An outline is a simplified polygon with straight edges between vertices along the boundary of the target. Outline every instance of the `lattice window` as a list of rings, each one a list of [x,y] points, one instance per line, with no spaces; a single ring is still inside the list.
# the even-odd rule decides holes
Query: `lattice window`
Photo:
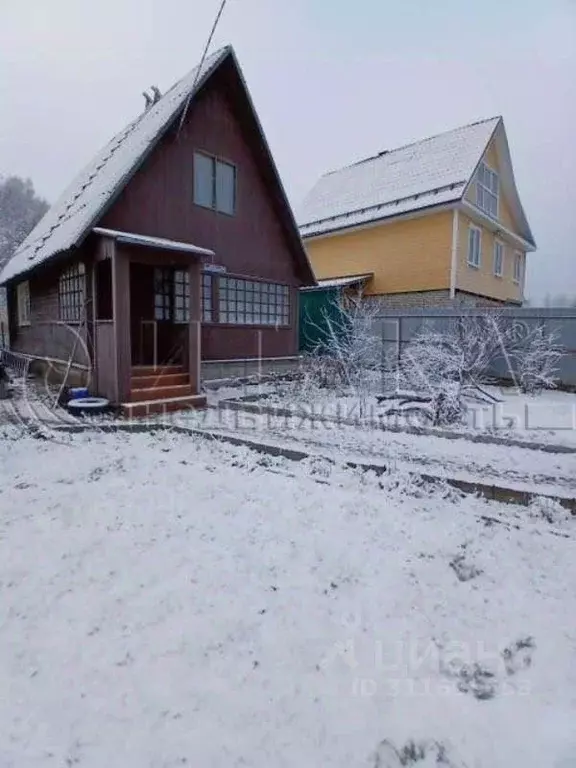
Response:
[[[240,325],[260,325],[285,326],[289,325],[290,313],[290,300],[289,287],[285,285],[227,277],[220,277],[219,282],[219,322]]]
[[[174,270],[174,284],[173,288],[174,300],[174,323],[189,323],[189,317],[190,298],[189,283],[189,272],[186,270]]]
[[[79,322],[83,319],[85,306],[85,267],[83,263],[79,262],[69,267],[60,275],[59,282],[59,317],[62,322]]]
[[[202,273],[202,321],[208,323],[213,322],[213,278],[212,274]]]
[[[171,320],[171,299],[172,277],[171,270],[164,268],[154,268],[154,316],[155,320]]]

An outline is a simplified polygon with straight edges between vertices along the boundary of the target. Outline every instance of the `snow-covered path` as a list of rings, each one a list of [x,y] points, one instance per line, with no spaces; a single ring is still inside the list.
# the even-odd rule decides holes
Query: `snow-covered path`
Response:
[[[401,473],[383,480],[311,461],[299,465],[177,435],[92,435],[63,437],[60,443],[25,438],[0,440],[0,582],[3,596],[0,629],[0,767],[63,766],[135,768],[185,766],[316,766],[401,768],[396,753],[414,739],[428,756],[415,767],[436,766],[437,742],[446,748],[446,765],[458,768],[567,768],[574,765],[576,702],[576,522],[554,507],[512,508],[413,486]]]
[[[168,416],[168,421],[185,426],[194,426],[241,435],[250,439],[277,442],[289,447],[316,450],[335,457],[345,452],[350,458],[359,457],[384,463],[390,466],[404,466],[416,472],[429,472],[442,476],[464,476],[499,484],[521,486],[531,490],[540,487],[538,492],[572,496],[576,491],[576,453],[549,453],[523,448],[471,442],[465,439],[449,439],[439,436],[419,435],[317,421],[304,418],[293,418],[226,410],[210,409],[203,412],[184,412]]]

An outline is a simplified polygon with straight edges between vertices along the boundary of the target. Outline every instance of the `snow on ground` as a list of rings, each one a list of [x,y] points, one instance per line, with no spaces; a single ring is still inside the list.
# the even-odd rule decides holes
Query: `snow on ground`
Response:
[[[576,445],[576,394],[567,392],[547,391],[535,396],[521,394],[513,387],[489,387],[485,389],[499,401],[494,404],[484,404],[472,400],[468,402],[469,409],[465,424],[458,428],[464,433],[491,433],[501,437],[545,443]],[[311,403],[305,403],[305,407],[315,414],[335,418],[348,418],[360,421],[358,398],[352,395],[338,395],[333,392],[316,392],[317,399]],[[385,410],[396,405],[393,401],[385,404],[378,404],[375,395],[367,397],[365,422],[374,424],[389,423],[398,426],[411,427],[430,423],[417,414],[402,416],[385,417]],[[262,388],[262,403],[295,408],[302,407],[302,403],[297,402],[294,387],[286,384],[275,387],[268,385]],[[231,398],[258,392],[257,387],[236,388],[226,388],[226,395]],[[222,392],[217,399],[222,399]]]
[[[345,452],[348,459],[381,462],[393,467],[399,467],[446,476],[458,476],[524,487],[530,490],[539,485],[541,493],[575,494],[576,490],[576,453],[549,453],[523,448],[471,442],[467,440],[387,431],[367,426],[353,426],[303,418],[292,418],[217,409],[210,409],[203,412],[181,412],[169,416],[168,420],[176,424],[195,426],[228,433],[239,433],[250,439],[279,443],[289,447],[320,451],[324,454],[337,457]]]
[[[298,464],[173,434],[63,436],[59,442],[20,437],[13,427],[0,442],[0,519],[2,610],[0,629],[0,763],[2,767],[62,766],[143,768],[181,766],[330,766],[376,768],[443,765],[455,768],[567,768],[574,765],[576,708],[576,522],[549,502],[518,509],[412,484],[400,473],[380,480],[316,460]]]

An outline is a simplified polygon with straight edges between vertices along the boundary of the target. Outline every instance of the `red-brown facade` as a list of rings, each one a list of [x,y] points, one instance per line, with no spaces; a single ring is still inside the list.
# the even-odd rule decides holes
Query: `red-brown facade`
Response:
[[[314,281],[300,239],[241,75],[233,55],[225,58],[192,99],[183,121],[174,120],[143,161],[134,169],[120,192],[112,197],[92,228],[174,241],[214,252],[213,257],[176,254],[169,249],[127,246],[100,232],[88,233],[81,246],[54,258],[27,275],[30,291],[30,323],[22,328],[16,321],[15,281],[9,287],[11,314],[10,323],[13,348],[34,356],[66,361],[71,353],[76,329],[82,342],[74,348],[74,362],[93,368],[96,389],[120,403],[130,389],[130,368],[136,361],[138,344],[145,345],[141,323],[149,316],[154,317],[154,299],[147,269],[166,267],[186,271],[190,289],[190,321],[185,325],[174,324],[167,342],[181,345],[181,360],[193,381],[198,379],[197,351],[206,360],[293,356],[298,350],[298,288]],[[219,274],[288,287],[290,299],[289,321],[276,326],[219,322]],[[235,209],[231,215],[197,205],[194,201],[194,158],[197,151],[234,165],[236,182]],[[63,322],[59,310],[58,282],[64,268],[80,261],[85,267],[87,309],[82,323]],[[200,292],[202,263],[208,269],[215,267],[221,272],[212,272],[212,319],[200,321]]]

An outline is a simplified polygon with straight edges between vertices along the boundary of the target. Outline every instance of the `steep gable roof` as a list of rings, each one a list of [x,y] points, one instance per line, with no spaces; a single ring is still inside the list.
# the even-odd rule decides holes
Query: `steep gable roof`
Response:
[[[324,234],[377,221],[391,217],[461,200],[490,141],[503,123],[499,116],[467,125],[366,159],[325,175],[319,180],[305,199],[297,214],[301,235],[307,237]]]
[[[298,229],[233,50],[231,46],[227,46],[206,57],[200,72],[198,66],[191,71],[107,144],[74,180],[16,251],[0,273],[0,284],[31,270],[62,252],[79,245],[95,226],[104,213],[169,128],[173,125],[209,78],[226,59],[231,58],[241,79],[262,140],[262,146],[272,167],[274,177],[280,191],[281,201],[286,213],[288,229],[293,230],[291,240],[292,246],[300,263],[313,283],[313,274],[299,236]]]

